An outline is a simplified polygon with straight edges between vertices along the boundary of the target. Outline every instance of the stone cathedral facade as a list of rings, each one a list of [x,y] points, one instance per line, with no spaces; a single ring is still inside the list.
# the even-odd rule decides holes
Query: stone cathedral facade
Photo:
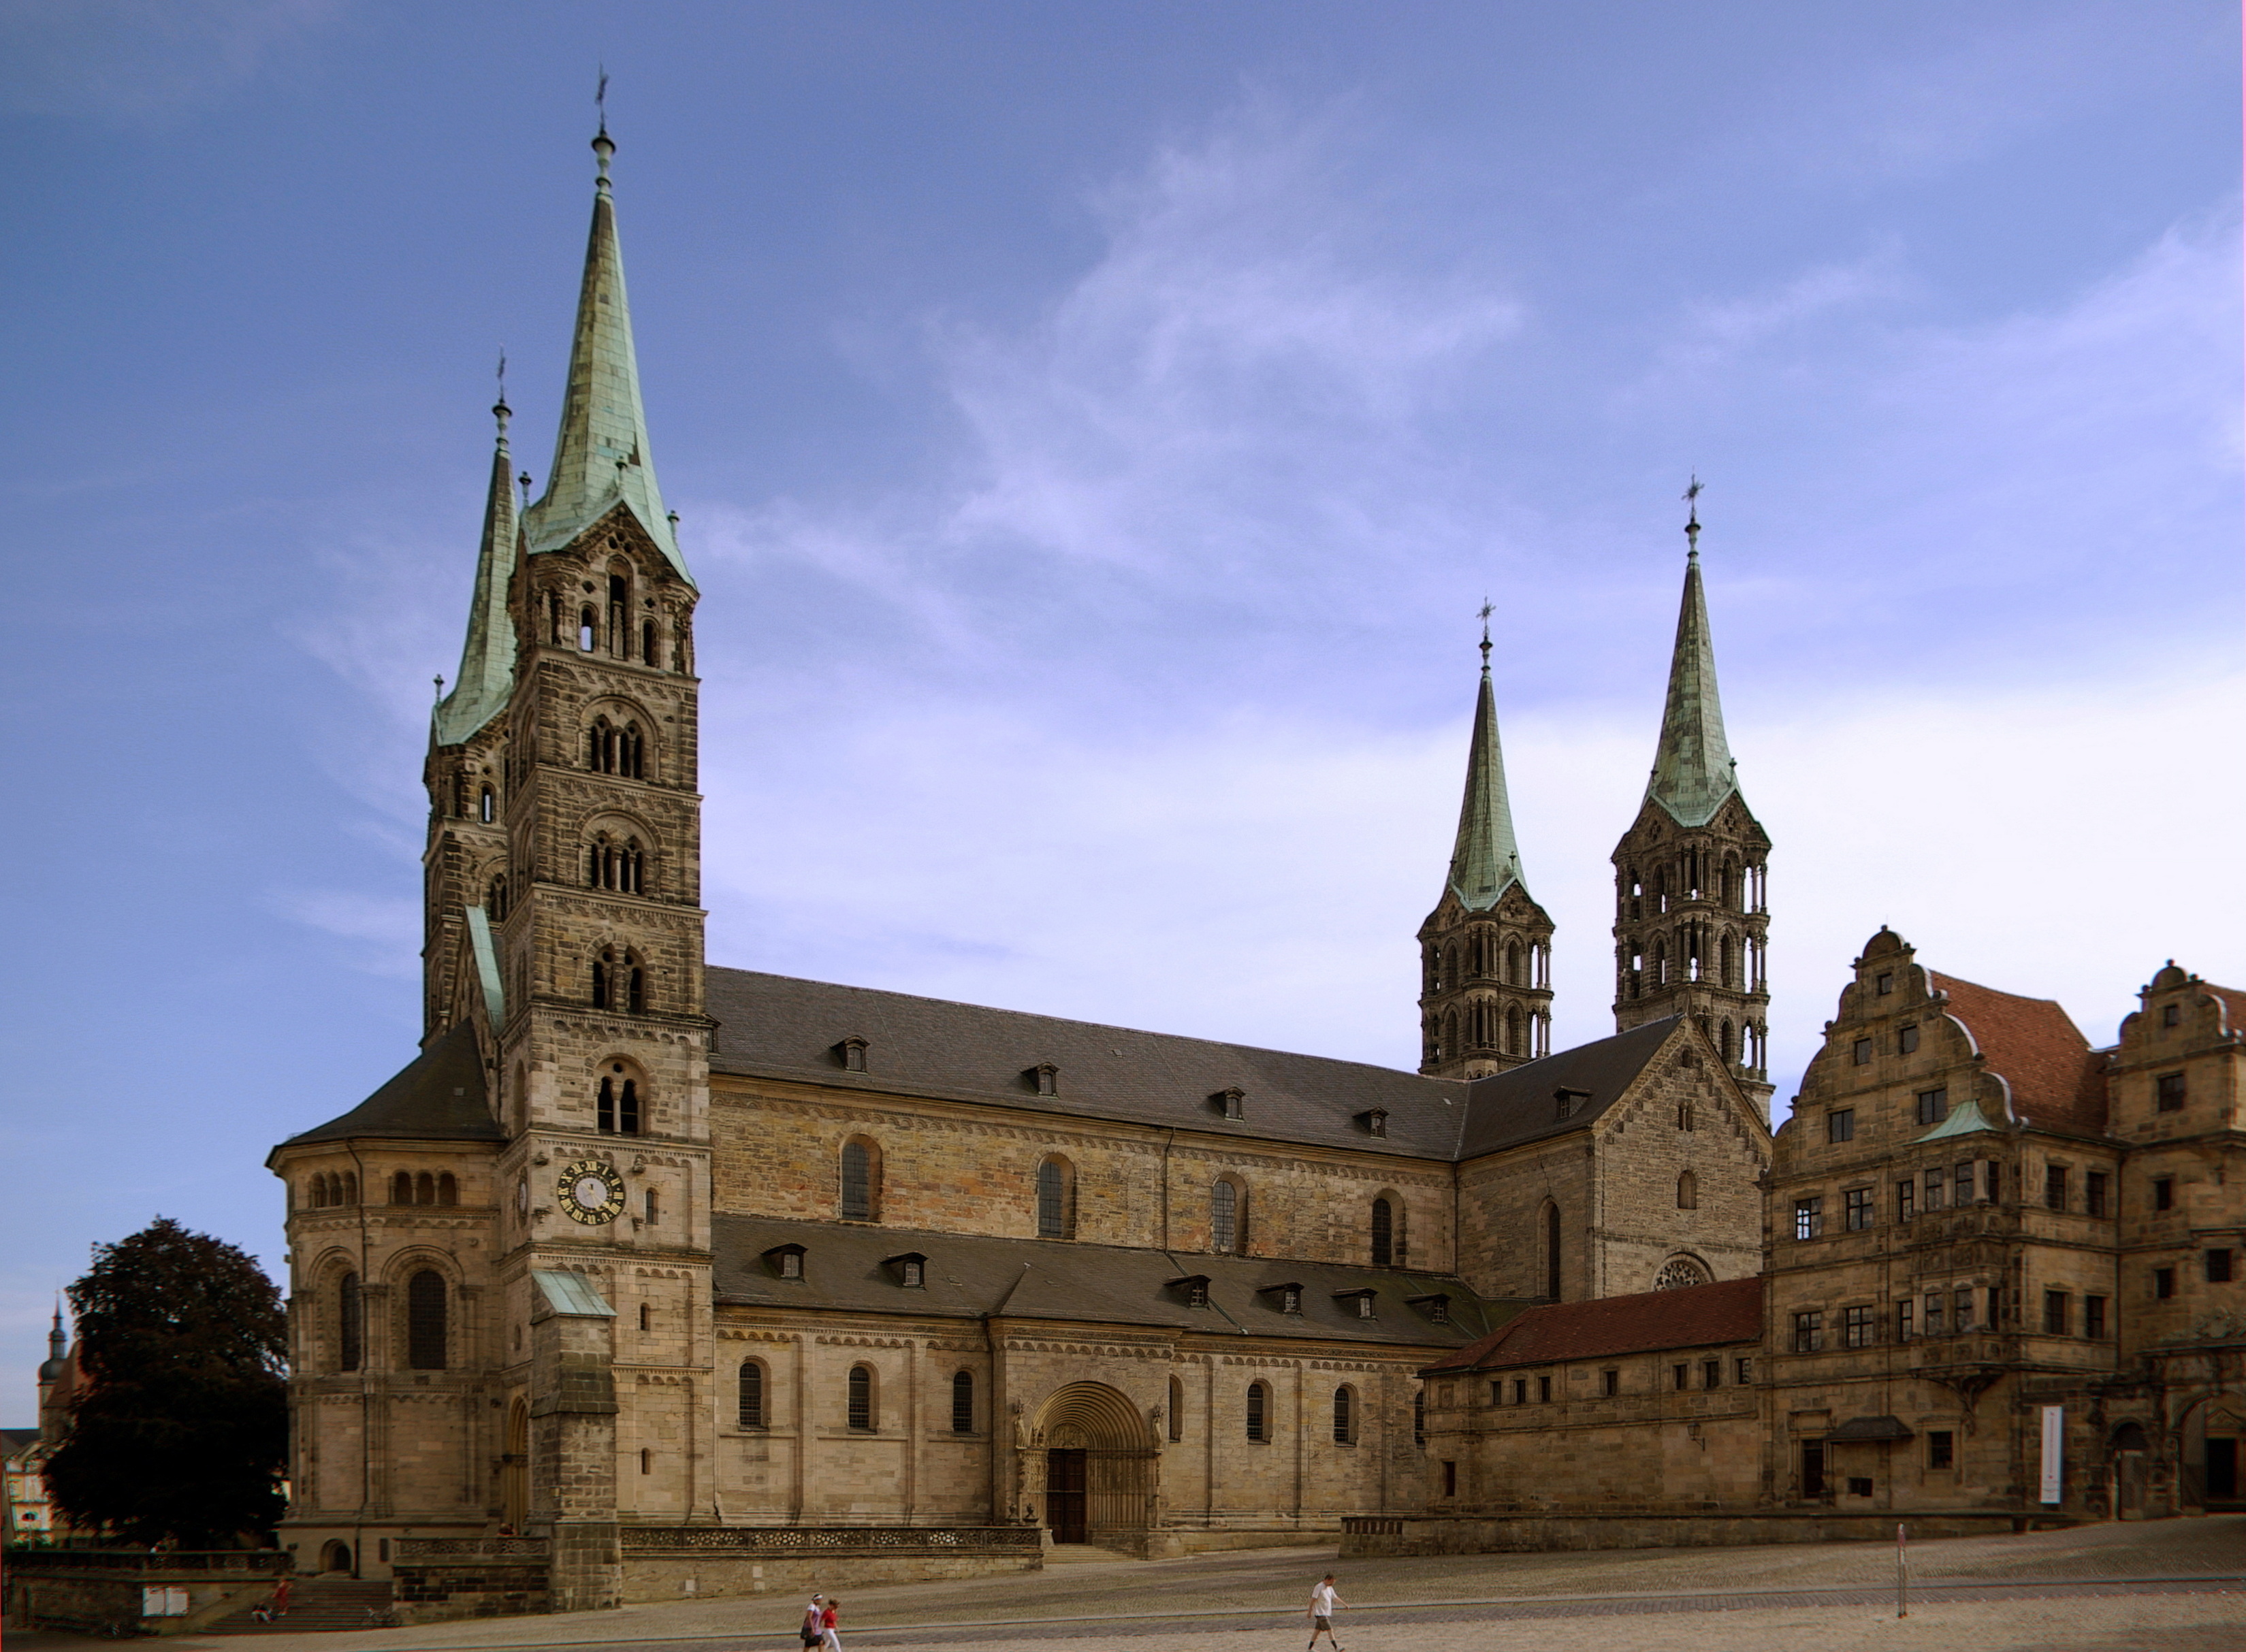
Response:
[[[1723,730],[1695,538],[1651,783],[1616,852],[1616,1034],[1576,1050],[1550,1050],[1552,921],[1530,894],[1513,832],[1486,647],[1455,850],[1420,937],[1423,1064],[1413,1072],[722,968],[705,962],[700,892],[696,583],[657,482],[635,360],[604,131],[561,426],[543,493],[519,508],[502,404],[459,679],[435,710],[428,753],[425,1033],[419,1055],[362,1104],[279,1145],[269,1162],[287,1189],[296,1430],[287,1542],[302,1568],[400,1578],[431,1614],[535,1603],[570,1608],[765,1586],[815,1552],[828,1579],[1014,1562],[1048,1542],[1095,1542],[1140,1555],[1332,1537],[1346,1518],[1418,1513],[1430,1499],[1421,1369],[1478,1343],[1526,1309],[1740,1279],[1757,1271],[1769,1135],[1762,1050],[1765,837],[1739,794]]]

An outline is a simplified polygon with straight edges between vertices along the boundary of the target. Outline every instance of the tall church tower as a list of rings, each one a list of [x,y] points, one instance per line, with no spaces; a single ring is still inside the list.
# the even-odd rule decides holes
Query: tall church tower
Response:
[[[1657,752],[1640,811],[1612,855],[1616,873],[1616,1028],[1619,1032],[1664,1017],[1689,1014],[1719,1048],[1766,1118],[1773,1086],[1766,1081],[1766,873],[1769,839],[1743,801],[1725,737],[1698,556],[1696,480],[1690,493],[1687,566]]]
[[[1510,812],[1489,665],[1488,609],[1485,608],[1481,674],[1458,832],[1442,897],[1419,931],[1421,956],[1422,1074],[1447,1078],[1481,1078],[1550,1053],[1550,918],[1526,889]]]

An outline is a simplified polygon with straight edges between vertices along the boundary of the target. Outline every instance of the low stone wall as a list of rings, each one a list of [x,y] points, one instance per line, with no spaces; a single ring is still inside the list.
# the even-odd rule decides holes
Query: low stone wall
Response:
[[[544,1539],[514,1537],[462,1539],[401,1539],[392,1541],[393,1614],[402,1625],[551,1611],[549,1545]]]
[[[157,1553],[137,1550],[26,1547],[8,1549],[2,1566],[6,1580],[5,1621],[12,1628],[57,1629],[85,1634],[165,1635],[194,1632],[269,1591],[289,1567],[289,1556],[279,1551],[180,1551]]]
[[[1851,1540],[1893,1541],[1898,1523],[1916,1540],[1984,1535],[2021,1529],[2055,1529],[2079,1523],[2053,1515],[2018,1516],[2007,1512],[1886,1513],[1858,1515],[1815,1512],[1771,1511],[1753,1514],[1660,1514],[1352,1517],[1344,1520],[1340,1558],[1353,1560],[1425,1555],[1661,1547],[1746,1546]]]
[[[972,1577],[1038,1569],[1043,1566],[1044,1534],[1038,1526],[627,1526],[623,1529],[623,1601],[636,1605],[690,1598],[807,1594],[814,1589],[835,1594],[859,1586]]]

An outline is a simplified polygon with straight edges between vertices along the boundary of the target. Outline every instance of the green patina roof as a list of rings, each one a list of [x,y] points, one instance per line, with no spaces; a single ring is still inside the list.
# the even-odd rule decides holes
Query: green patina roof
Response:
[[[547,1306],[555,1313],[566,1315],[607,1318],[616,1318],[616,1310],[602,1297],[596,1287],[585,1275],[568,1270],[533,1268],[532,1276]]]
[[[691,582],[667,515],[651,463],[608,169],[614,146],[603,129],[593,144],[600,162],[595,204],[557,446],[545,494],[525,513],[525,543],[532,555],[563,548],[620,504],[628,508],[680,576]]]
[[[1946,1118],[1914,1140],[1923,1143],[1980,1132],[1998,1131],[2001,1127],[1984,1118],[1977,1100],[1970,1098],[1952,1108]]]
[[[469,906],[464,910],[473,957],[491,1030],[495,1038],[503,1030],[505,1020],[503,982],[496,959],[495,944],[487,909],[480,906]]]
[[[508,589],[517,555],[519,532],[514,500],[511,455],[507,438],[508,411],[503,400],[493,411],[500,421],[467,630],[459,671],[451,692],[436,706],[432,736],[437,745],[458,744],[470,738],[507,706],[512,690],[516,639],[508,604]]]
[[[1696,547],[1690,552],[1659,744],[1645,797],[1662,806],[1680,826],[1705,826],[1738,788],[1722,717],[1711,634]]]
[[[1468,910],[1481,911],[1495,906],[1508,887],[1517,884],[1526,890],[1512,819],[1485,640],[1485,653],[1460,821],[1448,874],[1448,885]]]

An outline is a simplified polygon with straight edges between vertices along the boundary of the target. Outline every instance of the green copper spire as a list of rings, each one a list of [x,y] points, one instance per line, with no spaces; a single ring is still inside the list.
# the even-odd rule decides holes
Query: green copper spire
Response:
[[[615,146],[603,126],[593,143],[598,163],[595,204],[570,361],[568,386],[552,470],[544,495],[525,513],[525,543],[532,555],[561,549],[620,503],[624,504],[680,575],[691,581],[659,492],[650,454],[609,173]]]
[[[1481,674],[1460,822],[1448,874],[1448,885],[1468,910],[1483,911],[1494,907],[1508,888],[1518,884],[1526,891],[1510,812],[1489,664],[1488,605],[1484,604]]]
[[[516,561],[519,533],[512,485],[512,465],[507,432],[510,412],[502,394],[493,411],[499,425],[466,642],[460,668],[452,692],[437,705],[433,719],[433,742],[440,747],[465,742],[507,705],[512,690],[516,638],[508,605],[508,589]]]
[[[1686,497],[1693,505],[1687,527],[1688,562],[1657,758],[1645,794],[1683,827],[1705,826],[1738,788],[1725,736],[1698,553],[1697,493],[1701,490],[1696,478]]]

